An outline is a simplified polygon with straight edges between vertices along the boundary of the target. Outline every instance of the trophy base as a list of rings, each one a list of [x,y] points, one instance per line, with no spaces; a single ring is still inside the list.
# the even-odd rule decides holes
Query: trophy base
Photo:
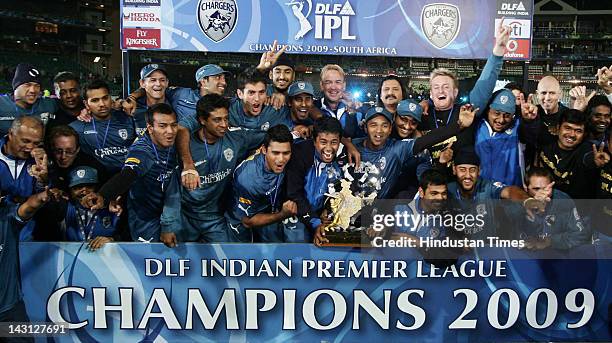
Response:
[[[364,228],[356,228],[352,227],[347,229],[340,227],[325,228],[325,238],[330,242],[322,244],[325,246],[350,247],[370,247],[370,241],[367,236]]]

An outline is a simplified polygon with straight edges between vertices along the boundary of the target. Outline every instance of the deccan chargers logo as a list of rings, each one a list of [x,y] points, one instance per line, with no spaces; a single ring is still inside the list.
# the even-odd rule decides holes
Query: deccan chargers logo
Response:
[[[238,14],[238,8],[235,0],[200,0],[198,6],[198,19],[199,25],[204,34],[215,42],[220,42],[232,32],[236,25]]]
[[[461,20],[459,8],[453,5],[444,3],[435,3],[424,6],[421,15],[421,28],[423,33],[431,44],[438,49],[442,49],[452,43],[457,36],[460,30]]]

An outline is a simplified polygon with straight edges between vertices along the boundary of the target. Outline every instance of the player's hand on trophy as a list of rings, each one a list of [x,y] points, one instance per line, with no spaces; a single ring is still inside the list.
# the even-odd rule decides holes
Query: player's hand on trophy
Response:
[[[329,242],[329,241],[325,236],[325,230],[324,232],[325,225],[321,223],[316,229],[313,243],[317,246],[321,246],[324,244]]]
[[[264,71],[269,69],[275,64],[279,57],[283,54],[287,47],[287,44],[277,51],[278,47],[277,40],[274,40],[272,49],[263,53],[260,59],[260,61],[256,69]]]

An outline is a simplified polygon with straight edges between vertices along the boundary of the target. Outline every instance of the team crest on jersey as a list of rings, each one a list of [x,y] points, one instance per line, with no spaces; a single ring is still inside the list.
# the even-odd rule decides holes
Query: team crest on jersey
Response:
[[[461,22],[460,12],[458,7],[454,5],[445,3],[434,3],[423,7],[421,15],[421,30],[431,44],[438,49],[442,49],[452,43],[459,33]]]
[[[235,0],[200,0],[198,4],[198,21],[200,28],[206,36],[215,42],[220,42],[232,33],[237,22],[238,12],[237,4]]]
[[[50,114],[52,113],[46,112],[40,114],[40,118],[43,123],[43,124],[47,124],[50,118],[54,118],[55,117]]]
[[[230,148],[226,148],[223,153],[226,160],[229,162],[233,159],[234,155],[234,153],[232,149]]]
[[[265,122],[261,127],[262,132],[263,131],[267,131],[268,130],[270,126],[269,122]]]
[[[484,204],[478,204],[476,207],[476,211],[478,215],[486,215],[487,213],[486,209],[486,205]]]
[[[128,138],[128,134],[127,129],[119,129],[118,132],[119,136],[124,140],[126,140]]]
[[[554,224],[556,220],[556,216],[554,215],[547,215],[545,218],[545,222],[547,226],[552,226]]]
[[[384,157],[381,157],[379,161],[381,171],[382,170],[384,170],[386,166],[386,157],[382,156]]]
[[[439,237],[440,233],[440,230],[436,228],[431,228],[430,231],[430,236],[431,238],[435,238]]]
[[[102,218],[102,223],[105,228],[109,228],[111,224],[111,218],[108,216],[106,216]]]

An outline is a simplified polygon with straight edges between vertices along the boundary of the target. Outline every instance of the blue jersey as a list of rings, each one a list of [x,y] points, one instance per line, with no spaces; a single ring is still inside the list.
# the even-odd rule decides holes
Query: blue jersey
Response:
[[[291,129],[294,127],[290,117],[290,113],[288,107],[283,105],[280,110],[276,110],[271,106],[263,106],[263,107],[259,115],[255,116],[248,115],[244,110],[243,101],[237,98],[234,98],[231,103],[229,111],[229,124],[233,127],[239,127],[249,129],[266,131],[271,127],[282,124]]]
[[[17,213],[18,205],[8,202],[2,202],[0,205],[0,271],[3,275],[0,279],[0,313],[9,310],[18,302],[22,299],[21,289],[20,285],[19,250],[18,246],[19,242],[19,230],[24,226],[24,221],[20,219]]]
[[[263,131],[232,129],[216,142],[212,144],[205,143],[200,137],[198,131],[192,134],[190,144],[190,151],[197,171],[200,176],[200,187],[192,191],[188,191],[181,186],[179,173],[175,174],[169,187],[164,209],[163,231],[169,231],[176,232],[181,229],[180,213],[191,218],[203,220],[208,219],[212,216],[223,216],[222,196],[230,183],[231,177],[239,161],[238,157],[243,155],[247,152],[260,146],[265,135]]]
[[[524,173],[524,158],[519,140],[519,132],[520,119],[516,120],[513,126],[502,132],[494,132],[486,120],[482,119],[480,123],[477,127],[476,134],[475,150],[479,157],[481,162],[480,167],[480,176],[485,179],[496,181],[509,185],[522,186]]]
[[[403,215],[405,211],[408,215],[408,220],[404,223],[407,225],[396,226],[394,231],[422,238],[443,239],[449,236],[449,232],[454,228],[450,227],[444,226],[444,220],[439,219],[444,217],[447,212],[442,211],[434,213],[425,213],[425,212],[421,205],[421,199],[418,194],[411,202],[406,205],[396,205],[394,209],[396,213],[400,213]]]
[[[127,201],[129,227],[134,241],[139,239],[159,241],[160,229],[160,216],[162,212],[165,194],[171,175],[177,166],[177,159],[174,147],[162,148],[155,146],[147,133],[143,136],[138,138],[130,148],[123,168],[130,168],[136,172],[137,178],[130,188]]]
[[[109,119],[105,120],[100,120],[92,118],[91,122],[74,121],[69,125],[76,130],[79,135],[79,141],[81,149],[84,153],[94,158],[103,165],[110,174],[114,174],[120,171],[123,165],[128,149],[131,145],[136,137],[133,119],[123,112],[119,111],[112,111]]]
[[[134,124],[137,136],[143,135],[146,131],[147,126],[146,119],[145,115],[149,107],[147,104],[147,99],[145,94],[145,96],[138,98],[136,102],[136,108],[134,111],[133,116]],[[166,104],[172,105],[166,97]]]
[[[56,101],[50,98],[39,98],[30,109],[25,109],[17,105],[11,95],[2,95],[0,98],[0,136],[3,136],[7,134],[11,126],[14,119],[23,116],[35,116],[41,119],[45,125],[50,120],[54,118],[54,114],[59,108]]]
[[[7,137],[0,140],[0,192],[4,198],[5,195],[7,200],[14,202],[21,202],[34,193],[35,189],[36,179],[29,173],[29,169],[35,164],[33,157],[26,160],[17,159],[3,152]]]
[[[178,87],[173,87],[166,90],[166,97],[175,111],[177,115],[177,121],[179,122],[183,120],[183,118],[191,117],[195,118],[196,114],[196,107],[197,103],[201,97],[198,89],[194,89]]]
[[[369,176],[366,178],[375,177],[377,181],[376,190],[377,188],[377,194],[376,198],[381,199],[387,198],[393,188],[397,183],[398,179],[401,174],[402,168],[409,160],[416,158],[413,154],[414,139],[396,140],[390,137],[381,149],[377,150],[371,150],[365,147],[365,137],[353,140],[353,143],[361,155],[361,162],[360,166],[354,173],[361,174],[367,173]]]
[[[340,102],[336,110],[332,110],[325,102],[325,98],[321,98],[320,101],[315,102],[315,106],[321,110],[324,115],[338,119],[342,125],[344,137],[357,138],[366,136],[364,128],[364,123],[365,117],[360,111],[352,114],[348,113],[347,107],[344,103]]]
[[[498,224],[497,217],[495,214],[495,209],[498,204],[494,200],[500,200],[502,191],[507,186],[499,182],[493,182],[485,179],[479,178],[474,187],[474,192],[471,199],[462,196],[457,182],[452,182],[448,184],[448,190],[449,198],[455,199],[462,209],[465,214],[482,215],[483,217],[484,225],[475,224],[471,227],[465,228],[465,234],[472,239],[484,239],[488,237],[496,236]]]
[[[76,241],[80,242],[89,240],[101,236],[108,237],[112,237],[116,229],[119,218],[117,215],[112,213],[106,208],[94,211],[87,210],[80,205],[68,201],[64,220],[66,228],[66,239],[69,241]]]
[[[236,169],[234,173],[232,202],[226,214],[226,217],[230,228],[240,241],[247,242],[251,242],[251,234],[250,230],[245,228],[241,223],[243,217],[251,217],[260,213],[271,213],[280,209],[281,199],[280,189],[285,176],[284,172],[279,174],[273,172],[268,170],[265,164],[265,156],[262,154],[255,154],[240,164]]]
[[[590,242],[590,232],[586,229],[575,205],[574,202],[567,194],[557,190],[553,190],[551,200],[547,205],[544,213],[535,215],[532,220],[523,215],[520,225],[515,225],[518,236],[515,238],[525,239],[533,237],[545,237],[549,236],[551,239],[551,246],[556,249],[569,249]]]

